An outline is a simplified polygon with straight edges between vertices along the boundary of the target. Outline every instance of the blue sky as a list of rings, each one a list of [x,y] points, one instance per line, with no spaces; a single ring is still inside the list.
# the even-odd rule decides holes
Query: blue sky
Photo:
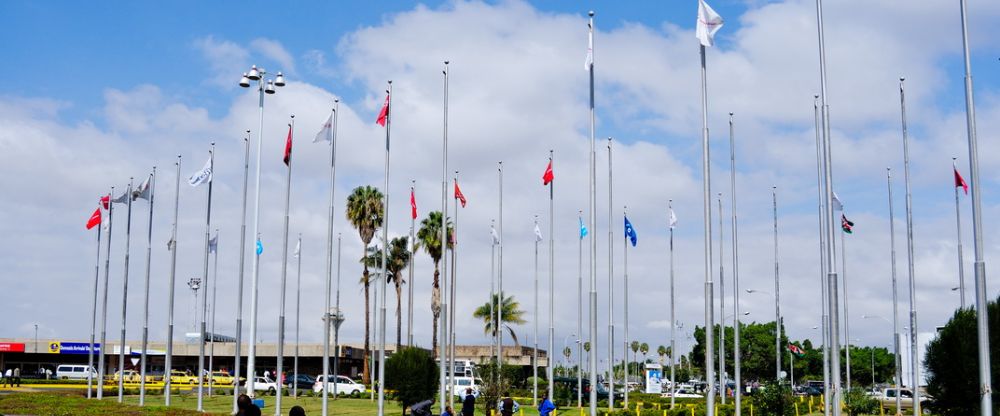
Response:
[[[371,146],[380,132],[372,122],[387,78],[397,87],[392,190],[404,189],[416,179],[422,214],[433,208],[440,195],[440,61],[452,59],[452,168],[459,169],[471,207],[461,213],[470,241],[459,262],[473,288],[485,284],[490,250],[484,233],[496,213],[495,163],[501,159],[508,168],[505,201],[513,292],[528,309],[531,229],[527,218],[548,212],[536,183],[549,149],[557,150],[557,235],[574,236],[577,210],[585,205],[587,129],[585,54],[587,9],[597,10],[598,138],[615,136],[615,211],[626,204],[640,237],[639,248],[629,252],[635,311],[649,311],[631,324],[635,335],[656,345],[670,324],[663,311],[667,200],[673,199],[679,218],[680,321],[696,323],[701,315],[700,92],[694,27],[696,2],[449,2],[416,4],[408,2],[213,3],[176,1],[166,8],[139,2],[17,2],[0,4],[6,84],[0,96],[0,157],[6,176],[26,179],[0,183],[0,192],[15,196],[60,184],[66,188],[51,200],[0,203],[6,217],[24,220],[0,224],[0,233],[30,237],[0,243],[0,259],[13,273],[46,277],[15,289],[14,299],[32,299],[38,291],[82,310],[91,306],[73,293],[88,293],[92,235],[81,230],[95,196],[159,165],[160,183],[173,182],[173,157],[184,155],[183,176],[200,166],[210,139],[220,142],[217,224],[231,242],[237,229],[242,130],[257,127],[256,95],[235,85],[251,63],[285,71],[290,84],[266,101],[265,152],[279,152],[288,114],[297,114],[297,133],[310,137],[328,114],[333,97],[342,97],[343,167],[338,173],[337,204],[356,185],[382,183],[381,159]],[[862,313],[889,315],[885,167],[895,169],[898,270],[905,270],[898,76],[907,76],[918,282],[921,329],[943,324],[955,305],[956,266],[950,158],[957,155],[960,169],[967,172],[960,32],[957,5],[856,1],[827,3],[827,33],[836,187],[857,227],[849,248],[849,276],[859,276],[852,297],[855,329],[864,342],[884,344],[884,328],[860,319]],[[807,0],[711,2],[727,20],[708,56],[714,192],[722,190],[729,213],[727,113],[736,112],[742,274],[744,288],[771,287],[770,188],[779,185],[781,253],[791,337],[806,338],[816,319],[816,236],[812,94],[818,90],[814,2]],[[987,261],[1000,253],[1000,240],[995,239],[1000,138],[999,5],[983,0],[969,1],[982,165]],[[304,232],[304,290],[322,288],[327,180],[325,153],[303,139],[293,190],[292,232]],[[199,233],[204,194],[182,187],[182,281],[200,270]],[[280,208],[273,204],[283,188],[280,162],[264,153],[262,230],[270,248],[280,242]],[[575,290],[576,241],[569,237],[556,241],[560,284]],[[173,187],[161,186],[156,207],[154,248],[168,238]],[[79,339],[89,331],[45,312],[38,317],[43,335]],[[429,260],[419,254],[416,266],[419,322],[430,322],[427,309]],[[360,304],[355,286],[344,286],[351,315],[344,328],[348,337],[361,337]],[[971,287],[971,236],[968,199],[963,199],[966,284]],[[164,293],[167,251],[153,251],[154,293]],[[222,244],[221,278],[235,279],[236,246]],[[335,226],[345,234],[345,258],[355,258],[362,247],[339,214]],[[575,328],[575,300],[560,298],[557,318]],[[31,322],[0,322],[0,337],[25,336]],[[599,253],[607,252],[607,199],[600,199]],[[262,259],[269,289],[274,289],[281,256]],[[482,342],[476,322],[461,322],[460,342]],[[767,320],[768,307],[758,300],[742,300],[754,319]],[[470,289],[457,306],[467,313],[487,295]],[[407,234],[408,222],[402,209],[389,227],[392,235]],[[121,246],[113,247],[112,288],[121,273]],[[162,302],[154,299],[153,326],[163,326]],[[345,281],[354,283],[358,265],[345,261]],[[29,316],[30,303],[15,303],[14,316]],[[607,160],[603,142],[599,144],[598,170],[603,173]],[[407,195],[396,192],[389,207],[405,207]],[[606,285],[607,259],[599,256],[599,274]],[[133,259],[146,240],[133,235]],[[304,337],[319,340],[319,327],[308,327]],[[142,263],[133,261],[132,280],[143,274]],[[315,310],[320,301],[307,296],[303,308]],[[429,326],[416,328],[420,339],[429,338]],[[608,197],[602,173],[599,198]],[[139,307],[136,288],[130,295],[131,306]],[[219,312],[235,305],[227,296]]]

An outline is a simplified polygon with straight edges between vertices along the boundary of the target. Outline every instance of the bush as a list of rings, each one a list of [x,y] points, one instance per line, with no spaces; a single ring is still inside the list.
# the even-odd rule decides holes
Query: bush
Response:
[[[753,404],[759,411],[762,414],[777,416],[789,416],[795,413],[794,399],[790,387],[772,381],[764,385],[753,398]]]
[[[858,416],[866,414],[872,414],[876,413],[879,407],[879,401],[873,398],[868,396],[864,390],[860,388],[852,388],[847,391],[844,398],[845,402],[845,406],[850,416]]]
[[[480,387],[480,398],[476,401],[480,403],[484,414],[490,414],[490,409],[493,409],[496,404],[505,393],[517,395],[512,388],[521,368],[516,366],[508,365],[497,366],[495,360],[491,362],[477,366],[481,378],[484,382]],[[528,407],[532,404],[527,403]]]
[[[980,414],[979,399],[978,354],[976,312],[972,307],[957,310],[947,324],[938,332],[938,336],[928,344],[924,363],[928,385],[927,390],[930,396],[934,397],[934,411],[945,416]],[[991,383],[995,387],[1000,385],[1000,318],[1000,298],[987,303],[990,345]],[[993,393],[993,409],[1000,407],[1000,395]]]
[[[411,405],[434,397],[438,387],[439,371],[438,367],[429,353],[423,349],[407,347],[400,350],[387,359],[385,366],[385,388],[398,391],[396,399],[404,409]]]

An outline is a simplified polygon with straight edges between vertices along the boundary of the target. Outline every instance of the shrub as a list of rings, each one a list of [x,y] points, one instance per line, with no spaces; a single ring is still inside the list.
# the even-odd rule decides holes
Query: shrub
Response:
[[[866,414],[875,414],[880,406],[878,400],[868,396],[864,390],[860,388],[852,388],[847,391],[845,395],[845,406],[850,416],[858,416]]]
[[[755,406],[763,414],[777,416],[789,416],[795,413],[794,400],[790,387],[773,381],[764,385],[752,399]]]
[[[396,399],[405,411],[406,407],[424,400],[434,397],[438,387],[439,370],[433,359],[428,352],[422,349],[409,347],[402,349],[386,360],[385,367],[385,388],[398,391]]]

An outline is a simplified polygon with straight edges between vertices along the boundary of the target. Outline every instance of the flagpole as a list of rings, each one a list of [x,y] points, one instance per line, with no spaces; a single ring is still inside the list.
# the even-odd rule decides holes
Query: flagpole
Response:
[[[776,372],[776,381],[780,383],[781,377],[781,342],[782,324],[780,310],[780,279],[779,268],[778,245],[778,223],[776,193],[776,186],[772,186],[772,191],[774,230],[774,278],[775,292],[774,296],[775,302],[775,322],[776,326],[775,330]]]
[[[414,262],[414,254],[417,249],[415,239],[415,219],[411,214],[411,223],[409,233],[410,251],[411,253],[408,264],[408,297],[407,306],[408,310],[407,321],[407,346],[413,346],[413,288],[414,282],[413,278],[414,274],[413,268]],[[415,180],[411,180],[411,195],[413,195],[415,187]]]
[[[456,284],[457,272],[457,247],[458,243],[457,239],[458,229],[458,198],[453,198],[455,222],[453,227],[452,260],[450,290],[450,304],[451,306],[449,319],[451,323],[450,327],[449,346],[449,365],[451,376],[449,387],[450,397],[454,398],[455,373],[454,375],[456,348],[455,318],[456,312],[456,296],[457,288]],[[457,185],[457,181],[458,171],[455,171],[453,178],[455,184]]]
[[[897,387],[903,385],[902,372],[901,349],[899,337],[898,321],[898,313],[896,261],[894,221],[894,214],[892,190],[892,185],[891,168],[887,168],[887,178],[888,200],[889,216],[890,238],[891,264],[893,316],[894,363]],[[896,395],[896,403],[897,415],[901,415],[901,400],[900,395]]]
[[[590,408],[590,416],[597,416],[597,360],[596,356],[597,346],[597,279],[596,262],[597,258],[596,231],[596,159],[595,118],[595,85],[594,50],[594,11],[590,10],[589,14],[588,30],[591,59],[588,66],[589,78],[590,112],[590,178],[588,191],[590,210],[589,219],[591,236],[589,268],[590,280],[590,337],[590,345],[593,352],[589,354],[590,380],[591,387],[589,400]]]
[[[917,344],[918,328],[917,324],[915,274],[913,239],[912,204],[910,185],[907,124],[906,120],[904,78],[900,78],[900,96],[902,120],[902,132],[904,156],[904,171],[906,195],[907,246],[910,301],[909,321],[910,325],[910,346],[911,364],[913,368],[913,401],[915,414],[919,414],[921,409],[919,388],[920,374],[919,361],[917,356],[918,350]]]
[[[440,369],[439,406],[442,413],[451,401],[450,394],[446,393],[448,374],[453,371],[447,371],[448,317],[448,249],[447,226],[448,219],[447,210],[447,163],[448,141],[448,92],[449,70],[448,61],[444,61],[443,78],[443,126],[442,149],[441,204],[442,219],[440,240],[441,244],[441,273],[440,288],[442,296],[439,324],[439,346],[438,356]]]
[[[842,269],[841,267],[843,289],[844,307],[845,340],[846,376],[846,381],[845,386],[847,390],[851,390],[851,358],[850,354],[851,346],[851,342],[849,324],[849,303],[846,268],[846,253],[845,234],[847,233],[841,230],[841,257]]]
[[[580,235],[578,239],[578,294],[577,298],[578,302],[578,317],[577,364],[577,407],[582,410],[582,400],[583,348],[583,324],[582,320],[583,310],[583,276],[582,255],[583,237],[582,230],[580,230]],[[578,219],[581,226],[583,225],[582,210],[578,210]]]
[[[277,393],[275,403],[275,416],[282,416],[282,405],[284,370],[285,314],[287,275],[289,215],[290,203],[290,189],[293,159],[290,148],[286,154],[287,158],[285,204],[283,223],[282,252],[282,260],[279,297],[278,338],[276,364],[276,375]],[[289,131],[289,143],[294,137],[294,113],[290,116]]]
[[[974,265],[976,300],[976,311],[987,311],[985,261],[983,256],[982,205],[980,192],[978,147],[976,133],[976,122],[968,38],[966,0],[960,0],[962,24],[964,65],[965,71],[965,88],[967,132],[969,145],[970,177],[972,184],[972,211],[975,261]],[[991,391],[991,376],[989,339],[988,314],[980,312],[977,317],[978,356],[980,389],[980,407],[982,416],[992,416]]]
[[[708,109],[707,94],[706,48],[702,43],[700,47],[702,102],[702,154],[704,235],[705,305],[705,329],[711,328],[714,323],[714,291],[712,277],[711,216],[711,198],[709,138],[707,115]],[[713,331],[705,330],[705,380],[714,380],[713,353],[712,349],[714,344]],[[715,408],[715,395],[713,383],[708,383],[706,395],[706,414],[714,414]]]
[[[725,376],[725,326],[726,322],[725,315],[725,304],[724,300],[725,296],[724,275],[724,246],[722,192],[717,193],[718,206],[719,228],[719,273],[720,279],[719,284],[720,318],[719,345],[718,351],[719,369],[718,374],[720,393],[720,404],[726,404],[726,392],[727,388]]]
[[[168,282],[168,320],[164,374],[164,397],[166,406],[170,406],[171,402],[171,379],[173,342],[175,281],[176,275],[177,241],[177,230],[179,206],[179,199],[181,159],[181,155],[178,155],[176,164],[174,217],[172,225],[171,238],[168,244],[168,248],[171,252],[171,261],[170,272]],[[109,224],[109,248],[110,246],[110,222]],[[102,355],[104,346],[102,339]]]
[[[957,245],[958,259],[959,281],[960,306],[963,310],[966,306],[964,274],[964,262],[962,240],[961,226],[960,203],[957,183],[953,186],[955,195]],[[956,158],[953,156],[953,174],[957,174]]]
[[[216,298],[218,275],[218,253],[219,229],[215,229],[216,240],[213,259],[212,297],[211,306],[210,340],[209,361],[208,370],[209,396],[213,396],[214,377],[212,372],[214,368],[214,347],[216,330],[215,329],[215,323],[217,304]]]
[[[383,284],[387,282],[386,273],[387,255],[389,242],[387,232],[389,224],[389,163],[391,112],[392,80],[388,84],[388,94],[386,120],[385,172],[384,177],[384,212],[382,228],[382,235],[383,247],[381,259],[381,275],[383,279]],[[386,299],[386,287],[377,292],[379,307],[379,341],[380,345],[378,371],[378,416],[384,416],[384,385],[385,353],[385,329]]]
[[[95,275],[94,282],[94,288],[93,303],[90,338],[88,352],[87,385],[87,399],[92,398],[93,373],[91,369],[93,368],[95,351],[94,350],[97,312],[98,289],[100,278],[99,268],[100,264],[101,236],[103,224],[98,224],[97,228],[96,245]],[[103,214],[101,211],[103,202],[99,198],[99,213]],[[111,197],[109,193],[108,200],[109,207],[111,203]]]
[[[538,246],[539,238],[534,238],[534,303],[533,322],[534,331],[533,340],[534,344],[532,349],[533,353],[532,364],[533,377],[532,402],[533,406],[538,406],[538,397],[537,393],[538,387],[538,336],[539,306],[538,297]],[[537,215],[534,215],[534,222],[535,230],[538,230],[538,226]]]
[[[339,325],[343,322],[343,317],[340,308],[340,283],[341,261],[341,249],[342,237],[340,233],[338,233],[337,240],[337,271],[336,294],[336,304],[335,308],[336,314],[333,318],[334,320],[334,349],[335,353],[334,364],[334,377],[339,376],[339,360],[340,356],[339,343]],[[333,394],[335,398],[338,397],[337,385],[334,382]]]
[[[197,407],[197,411],[203,411],[204,363],[205,355],[206,322],[205,315],[207,307],[207,296],[202,296],[199,348],[198,371],[198,384]],[[203,273],[203,281],[207,286],[209,279],[209,252],[211,216],[212,190],[215,178],[209,177],[206,213],[206,219]],[[214,177],[214,153],[215,143],[212,141],[210,153],[210,165],[212,169],[212,174]]]
[[[299,340],[300,330],[301,278],[301,233],[299,233],[297,243],[296,257],[297,261],[296,292],[296,318],[295,341],[295,349],[293,371],[293,383],[292,381],[293,392],[292,396],[298,398],[297,394],[299,359],[299,350],[300,344]]]
[[[669,276],[670,284],[670,318],[671,322],[670,327],[670,348],[671,352],[670,381],[671,381],[670,408],[673,409],[675,405],[675,395],[677,390],[675,380],[676,351],[675,332],[676,323],[675,314],[674,269],[674,241],[673,237],[675,225],[670,221],[670,260],[670,272]],[[668,200],[668,208],[671,213],[671,220],[673,216],[672,199]]]
[[[608,232],[609,236],[608,251],[608,308],[609,312],[608,337],[609,394],[608,401],[608,408],[609,412],[614,410],[614,373],[613,369],[615,360],[614,355],[614,308],[613,249],[614,245],[613,228],[613,210],[612,205],[613,201],[612,160],[612,138],[608,137],[607,143],[608,155],[608,220],[609,228]]]
[[[497,344],[498,368],[502,368],[503,359],[502,346],[502,332],[503,318],[502,314],[503,296],[503,205],[503,172],[502,161],[498,161],[499,185],[499,223],[498,262],[498,295],[496,313],[497,326],[496,329]]]
[[[823,172],[822,143],[821,137],[822,129],[819,101],[819,95],[814,95],[814,110],[816,153],[818,217],[818,223],[820,269],[821,305],[826,305],[828,301],[826,278],[827,264],[825,260],[826,254],[824,236],[824,222],[825,208]],[[831,396],[830,383],[830,365],[829,324],[828,308],[821,306],[821,316],[823,351],[824,405],[824,416],[830,416],[831,412],[830,400]]]
[[[124,267],[123,284],[123,293],[121,301],[122,305],[121,334],[119,349],[119,361],[118,370],[119,374],[118,381],[118,402],[122,403],[124,395],[124,377],[125,353],[126,316],[127,310],[127,295],[129,264],[131,217],[132,193],[132,178],[131,178],[125,195],[127,199],[127,207],[126,237]]]
[[[497,240],[491,234],[491,266],[490,275],[491,279],[490,296],[490,323],[493,327],[493,339],[491,341],[491,350],[496,350],[497,343],[495,342],[496,334],[499,330],[498,325],[498,320],[495,318],[496,314],[494,306],[496,305],[496,285],[495,278],[496,252]],[[491,233],[495,231],[494,224],[494,220],[491,218]],[[499,365],[499,354],[498,351],[495,355],[497,367]]]
[[[743,388],[741,376],[740,316],[739,287],[739,264],[738,235],[736,203],[736,179],[735,146],[733,113],[729,113],[731,167],[730,171],[731,179],[731,228],[733,266],[734,324],[734,371],[736,388],[734,392],[735,416],[742,416],[741,400]]]
[[[624,311],[623,316],[623,346],[624,366],[623,373],[624,409],[628,409],[628,381],[629,371],[628,352],[629,348],[628,325],[628,302],[629,298],[628,285],[628,248],[629,244],[626,240],[623,244],[623,307]],[[623,217],[627,219],[627,205],[623,209]]]
[[[339,99],[334,100],[335,105],[331,111],[334,121],[331,127],[330,185],[330,202],[328,211],[328,228],[326,258],[326,273],[324,297],[325,301],[323,313],[325,317],[330,317],[332,269],[333,267],[332,260],[334,225],[336,161],[336,132],[338,125],[337,121],[339,105]],[[322,388],[323,395],[321,409],[321,416],[328,416],[328,390],[330,374],[329,368],[330,354],[330,324],[336,324],[326,320],[324,324],[323,357],[323,365],[322,365],[324,381]],[[339,252],[339,236],[338,238],[338,254]],[[333,386],[336,390],[336,382]]]
[[[241,358],[243,302],[244,269],[245,259],[246,214],[250,149],[250,130],[248,129],[244,138],[245,149],[243,183],[240,237],[238,284],[236,303],[236,337],[234,347],[234,374],[233,397],[233,413],[238,412],[238,400],[240,385],[239,381],[240,377]]]
[[[146,351],[148,343],[149,288],[150,278],[151,243],[152,231],[153,201],[153,192],[155,189],[155,177],[156,167],[154,166],[149,181],[148,188],[150,192],[149,201],[150,208],[149,213],[147,243],[144,304],[144,315],[142,337],[142,345],[140,371],[140,390],[139,405],[144,406],[145,399],[146,365]]]
[[[108,201],[108,215],[107,246],[105,258],[105,269],[103,285],[102,308],[102,322],[100,348],[100,361],[98,365],[99,384],[97,387],[97,399],[102,400],[103,396],[105,377],[105,367],[107,348],[106,337],[107,315],[107,303],[109,288],[109,278],[111,246],[112,239],[113,211],[114,202],[112,200],[114,197],[114,188],[112,185]]]
[[[550,197],[549,211],[550,215],[549,228],[549,328],[548,347],[546,364],[548,384],[548,397],[555,402],[554,387],[554,369],[552,363],[552,356],[554,348],[554,308],[555,298],[554,293],[555,289],[554,284],[554,179],[549,183]],[[550,167],[553,162],[553,150],[550,149],[550,155],[549,157]]]

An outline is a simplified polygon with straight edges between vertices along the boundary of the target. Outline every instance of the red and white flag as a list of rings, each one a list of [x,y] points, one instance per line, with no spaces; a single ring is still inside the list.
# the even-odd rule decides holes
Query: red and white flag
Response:
[[[387,92],[386,98],[377,118],[376,123],[384,127],[385,126],[389,116],[390,97]]]
[[[86,224],[86,227],[88,230],[102,223],[102,216],[101,209],[99,206],[93,213],[90,217]]]
[[[104,209],[109,209],[110,195],[111,194],[100,197],[100,204],[103,208]]]
[[[467,201],[464,195],[461,191],[459,186],[457,182],[457,180],[455,180],[454,185],[454,198],[459,200],[463,208],[466,206]]]
[[[965,194],[968,194],[968,185],[957,169],[958,168],[954,168],[954,177],[955,187],[962,187]]]
[[[554,175],[552,167],[552,161],[550,160],[548,164],[542,177],[543,181],[543,185],[547,185],[553,181],[554,179]]]
[[[416,220],[417,216],[417,207],[415,199],[415,194],[413,190],[411,188],[411,195],[410,199],[411,209],[411,218]]]
[[[289,123],[289,129],[285,147],[283,160],[284,164],[289,165],[291,159],[292,147],[292,127]]]

